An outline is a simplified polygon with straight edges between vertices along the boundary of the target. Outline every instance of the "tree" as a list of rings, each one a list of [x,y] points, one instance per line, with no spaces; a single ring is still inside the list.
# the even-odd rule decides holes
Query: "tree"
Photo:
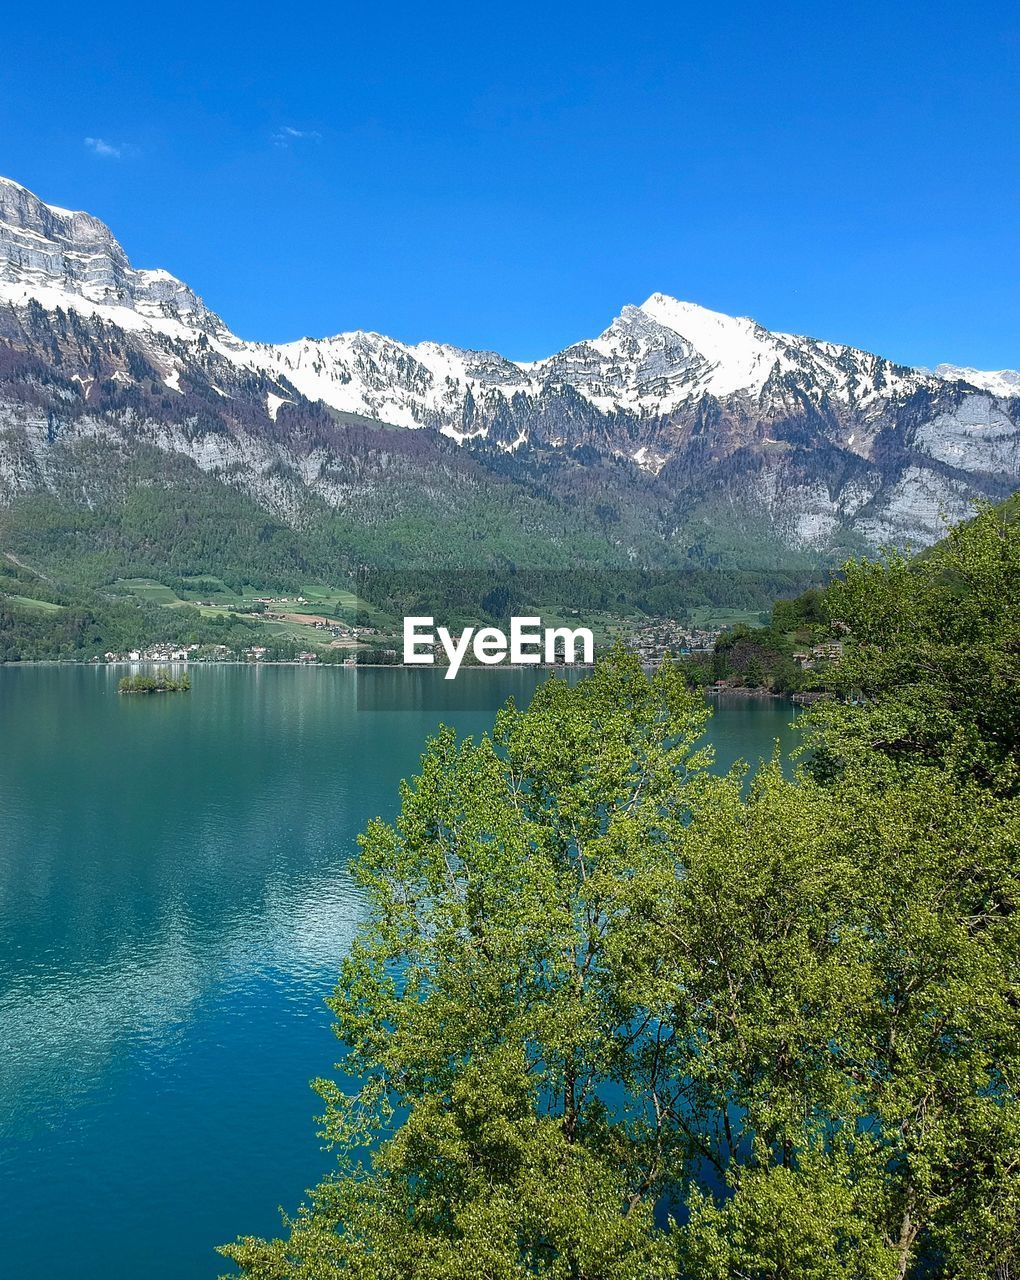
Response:
[[[722,1191],[697,1175],[687,1203],[692,1217],[678,1234],[682,1275],[700,1277],[807,1278],[1008,1275],[1019,1263],[1020,1022],[1015,1001],[1020,937],[1013,905],[1020,887],[1015,858],[1020,832],[1016,809],[971,785],[961,792],[947,772],[892,782],[876,794],[872,773],[847,773],[835,788],[784,781],[773,766],[757,778],[747,800],[695,812],[686,832],[672,915],[675,978],[695,1013],[686,1036],[698,1048],[683,1066],[689,1080],[688,1115],[697,1116],[707,1158],[716,1161]]]
[[[889,554],[882,563],[850,562],[843,581],[829,589],[827,608],[845,637],[845,654],[826,679],[845,701],[826,705],[813,714],[812,746],[819,776],[832,775],[851,761],[876,763],[876,755],[900,770],[953,763],[954,772],[1006,792],[1015,792],[1020,782],[1020,526],[1007,507],[983,507],[975,519],[952,530],[944,541],[916,560]]]
[[[654,1228],[654,1207],[676,1177],[680,1135],[668,1119],[677,1082],[669,1077],[675,1046],[654,1031],[658,1001],[652,981],[660,929],[654,908],[668,890],[672,867],[662,854],[688,817],[689,795],[707,783],[708,752],[697,745],[709,712],[669,664],[649,681],[634,658],[620,656],[574,687],[556,678],[542,686],[527,713],[510,706],[499,715],[493,737],[459,742],[446,730],[429,744],[419,779],[404,788],[397,824],[370,823],[356,871],[372,905],[372,921],[345,962],[333,1005],[337,1034],[349,1049],[342,1068],[364,1082],[352,1097],[320,1081],[326,1105],[324,1132],[340,1156],[340,1176],[318,1187],[309,1206],[293,1220],[287,1243],[243,1242],[227,1251],[252,1275],[610,1276],[636,1280],[671,1275],[669,1240]]]
[[[446,729],[428,745],[419,777],[403,787],[397,823],[371,822],[355,869],[371,911],[331,1002],[353,1092],[322,1080],[323,1132],[339,1163],[274,1242],[245,1239],[223,1250],[251,1277],[383,1280],[663,1279],[882,1280],[938,1274],[988,1280],[1020,1266],[1020,1018],[1017,1007],[1020,818],[1012,804],[944,766],[905,776],[849,761],[832,783],[786,778],[775,760],[747,785],[742,769],[715,778],[700,739],[708,712],[669,664],[651,679],[619,651],[578,684],[549,680],[525,712],[508,705],[488,738],[460,741]]]

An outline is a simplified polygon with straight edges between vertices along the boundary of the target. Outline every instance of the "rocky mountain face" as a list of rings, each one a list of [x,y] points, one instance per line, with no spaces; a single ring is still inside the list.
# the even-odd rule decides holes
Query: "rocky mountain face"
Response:
[[[1020,487],[1020,374],[941,366],[932,374],[847,346],[781,333],[659,294],[622,310],[603,333],[532,364],[431,342],[408,345],[368,331],[272,346],[240,339],[183,283],[163,270],[136,270],[106,226],[89,215],[48,205],[19,185],[0,178],[0,501],[31,492],[74,493],[81,502],[111,483],[110,469],[140,446],[175,457],[292,523],[339,511],[363,513],[366,519],[404,518],[427,494],[436,518],[453,511],[462,480],[510,511],[518,493],[533,512],[544,503],[549,530],[569,510],[581,534],[601,537],[623,562],[680,563],[706,545],[740,544],[819,559],[886,544],[926,545],[969,512],[974,497],[1000,498]],[[99,442],[106,447],[103,472],[88,458]]]
[[[131,310],[141,323],[171,321],[201,332],[227,333],[222,321],[206,309],[189,287],[164,270],[135,270],[124,251],[105,224],[85,212],[76,212],[45,204],[21,185],[0,178],[0,281],[5,299],[16,302],[34,298],[47,307],[74,305],[69,300],[77,298],[79,305]]]

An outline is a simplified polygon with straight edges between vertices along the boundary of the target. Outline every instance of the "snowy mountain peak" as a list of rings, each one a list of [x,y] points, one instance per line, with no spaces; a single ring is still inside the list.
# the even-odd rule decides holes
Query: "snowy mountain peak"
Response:
[[[756,322],[746,317],[735,317],[715,311],[695,302],[682,300],[657,291],[636,309],[652,317],[662,324],[686,336],[700,333],[748,331],[761,329]]]
[[[130,329],[139,327],[139,322],[174,332],[181,326],[211,333],[226,331],[221,320],[209,311],[189,287],[166,271],[133,269],[123,248],[105,223],[87,213],[47,204],[28,189],[10,179],[0,178],[0,298],[18,304],[34,299],[49,311],[58,307],[100,315]]]
[[[426,341],[411,344],[363,330],[275,345],[242,340],[231,333],[185,284],[164,270],[136,270],[106,224],[87,213],[49,205],[19,184],[0,178],[0,345],[16,370],[19,350],[43,361],[60,357],[56,412],[79,395],[95,413],[74,415],[57,433],[36,410],[37,386],[28,384],[28,404],[5,405],[0,378],[0,491],[45,483],[44,466],[65,467],[69,440],[105,432],[129,449],[142,438],[254,493],[279,515],[302,509],[291,485],[307,486],[333,507],[364,490],[376,519],[380,499],[365,488],[359,455],[348,473],[336,468],[371,432],[347,432],[348,416],[406,428],[429,428],[473,447],[479,467],[497,460],[500,479],[519,471],[515,484],[551,483],[566,507],[584,493],[606,490],[605,512],[620,511],[619,547],[629,546],[626,505],[634,501],[667,543],[689,517],[741,526],[748,516],[793,548],[828,548],[850,533],[855,545],[932,541],[943,529],[943,515],[965,519],[975,494],[999,495],[1020,484],[1020,373],[941,366],[934,372],[911,369],[848,345],[784,333],[660,293],[623,308],[602,332],[541,360],[517,363],[497,353]],[[394,478],[414,452],[437,459],[436,493],[456,473],[446,444],[424,439],[390,457],[390,434],[379,431]],[[152,420],[105,411],[130,386]],[[68,310],[88,319],[85,325],[66,323]],[[520,449],[521,465],[506,460]]]
[[[734,317],[656,291],[639,306],[627,305],[598,337],[581,340],[542,360],[516,363],[496,353],[426,341],[411,345],[365,329],[278,345],[242,341],[229,332],[188,286],[166,271],[134,269],[108,226],[90,214],[49,205],[16,182],[0,178],[0,299],[21,308],[32,299],[48,311],[74,309],[137,333],[157,352],[156,361],[173,387],[187,357],[167,339],[193,347],[202,342],[231,365],[286,381],[297,391],[332,408],[406,427],[431,426],[457,439],[510,436],[514,446],[531,436],[531,426],[507,426],[561,397],[599,414],[661,424],[718,404],[733,413],[762,420],[800,414],[808,404],[821,414],[858,415],[858,427],[846,432],[848,447],[859,455],[892,408],[919,389],[957,380],[997,397],[1020,395],[1020,375],[1007,371],[991,374],[941,365],[935,374],[907,369],[853,347],[770,331],[748,317]]]
[[[1012,370],[984,371],[948,364],[939,364],[935,369],[936,376],[948,381],[961,381],[999,397],[1020,397],[1020,371]]]
[[[757,394],[763,388],[779,357],[779,348],[774,336],[750,319],[733,317],[713,311],[694,303],[681,301],[661,293],[655,293],[639,308],[643,313],[686,339],[711,368],[707,389],[717,396],[743,391]]]

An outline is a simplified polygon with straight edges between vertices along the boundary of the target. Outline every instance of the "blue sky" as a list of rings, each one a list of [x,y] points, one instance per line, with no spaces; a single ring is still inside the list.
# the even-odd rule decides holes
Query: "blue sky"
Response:
[[[86,208],[109,222],[137,265],[166,267],[189,282],[243,336],[275,341],[363,327],[412,341],[427,337],[533,359],[600,330],[622,306],[658,290],[786,330],[851,342],[913,364],[953,361],[988,368],[1020,365],[1020,13],[1015,5],[919,3],[849,4],[401,4],[80,5],[10,6],[4,14],[0,103],[0,170],[57,204]]]

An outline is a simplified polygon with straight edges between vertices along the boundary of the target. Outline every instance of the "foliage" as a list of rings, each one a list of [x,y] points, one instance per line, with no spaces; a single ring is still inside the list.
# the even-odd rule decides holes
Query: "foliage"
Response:
[[[310,1274],[397,1274],[418,1255],[437,1277],[484,1273],[515,1276],[529,1266],[543,1274],[668,1275],[665,1250],[653,1231],[654,1198],[671,1177],[668,1127],[636,1112],[626,1124],[613,1123],[599,1087],[616,1079],[663,1086],[665,1061],[649,1054],[639,990],[628,991],[626,976],[644,982],[631,960],[648,952],[656,928],[636,906],[653,899],[668,874],[657,851],[667,832],[683,825],[683,799],[671,795],[678,770],[700,780],[708,756],[694,747],[708,713],[668,667],[648,683],[636,663],[621,661],[573,689],[559,679],[544,685],[526,714],[510,706],[500,715],[493,737],[460,743],[446,730],[429,746],[417,784],[403,788],[403,812],[396,828],[377,821],[367,830],[357,873],[378,918],[349,956],[333,1005],[341,1038],[351,1047],[343,1068],[366,1081],[352,1099],[324,1082],[326,1136],[338,1149],[348,1176],[319,1188],[310,1210],[297,1217],[290,1246],[242,1245],[235,1255],[249,1267],[282,1266],[289,1255]],[[370,1176],[359,1162],[357,1139],[388,1131],[394,1134],[377,1152]]]
[[[651,679],[619,651],[574,687],[553,678],[524,712],[508,705],[490,737],[461,741],[445,729],[427,747],[420,776],[403,787],[398,821],[370,823],[355,870],[371,911],[331,1002],[351,1087],[320,1080],[324,1134],[339,1163],[274,1241],[242,1240],[224,1250],[248,1276],[430,1280],[544,1276],[591,1280],[667,1277],[769,1280],[873,1280],[938,1275],[990,1280],[1020,1267],[1020,1014],[1018,1008],[1017,808],[947,761],[905,774],[849,756],[836,777],[786,779],[775,761],[748,782],[741,769],[716,778],[700,740],[707,710],[669,663]]]
[[[377,648],[366,648],[357,650],[354,655],[356,663],[360,665],[401,665],[401,658],[397,651],[392,649]],[[338,660],[342,660],[341,655],[338,654]]]
[[[135,693],[184,692],[190,690],[190,678],[187,672],[178,677],[173,677],[165,672],[159,671],[155,675],[139,674],[125,676],[118,683],[118,693]]]
[[[794,599],[780,599],[773,605],[770,622],[772,629],[780,634],[795,635],[800,640],[808,640],[828,634],[831,621],[828,597],[825,591],[815,587],[810,588]]]
[[[814,713],[815,770],[821,777],[878,754],[895,768],[942,767],[1005,791],[1016,791],[1020,776],[1020,525],[1008,518],[1008,508],[985,507],[973,521],[955,528],[944,541],[913,562],[892,554],[881,563],[850,562],[843,579],[828,590],[827,605],[835,624],[844,634],[845,654],[832,674],[831,685],[845,701],[829,703]]]
[[[796,598],[778,600],[761,627],[752,628],[742,622],[728,628],[717,638],[710,655],[687,658],[683,665],[691,687],[702,687],[719,680],[732,686],[767,689],[776,693],[787,694],[821,686],[828,677],[828,664],[815,662],[812,670],[801,668],[794,656],[797,651],[832,636],[826,592],[816,587],[810,587]]]

